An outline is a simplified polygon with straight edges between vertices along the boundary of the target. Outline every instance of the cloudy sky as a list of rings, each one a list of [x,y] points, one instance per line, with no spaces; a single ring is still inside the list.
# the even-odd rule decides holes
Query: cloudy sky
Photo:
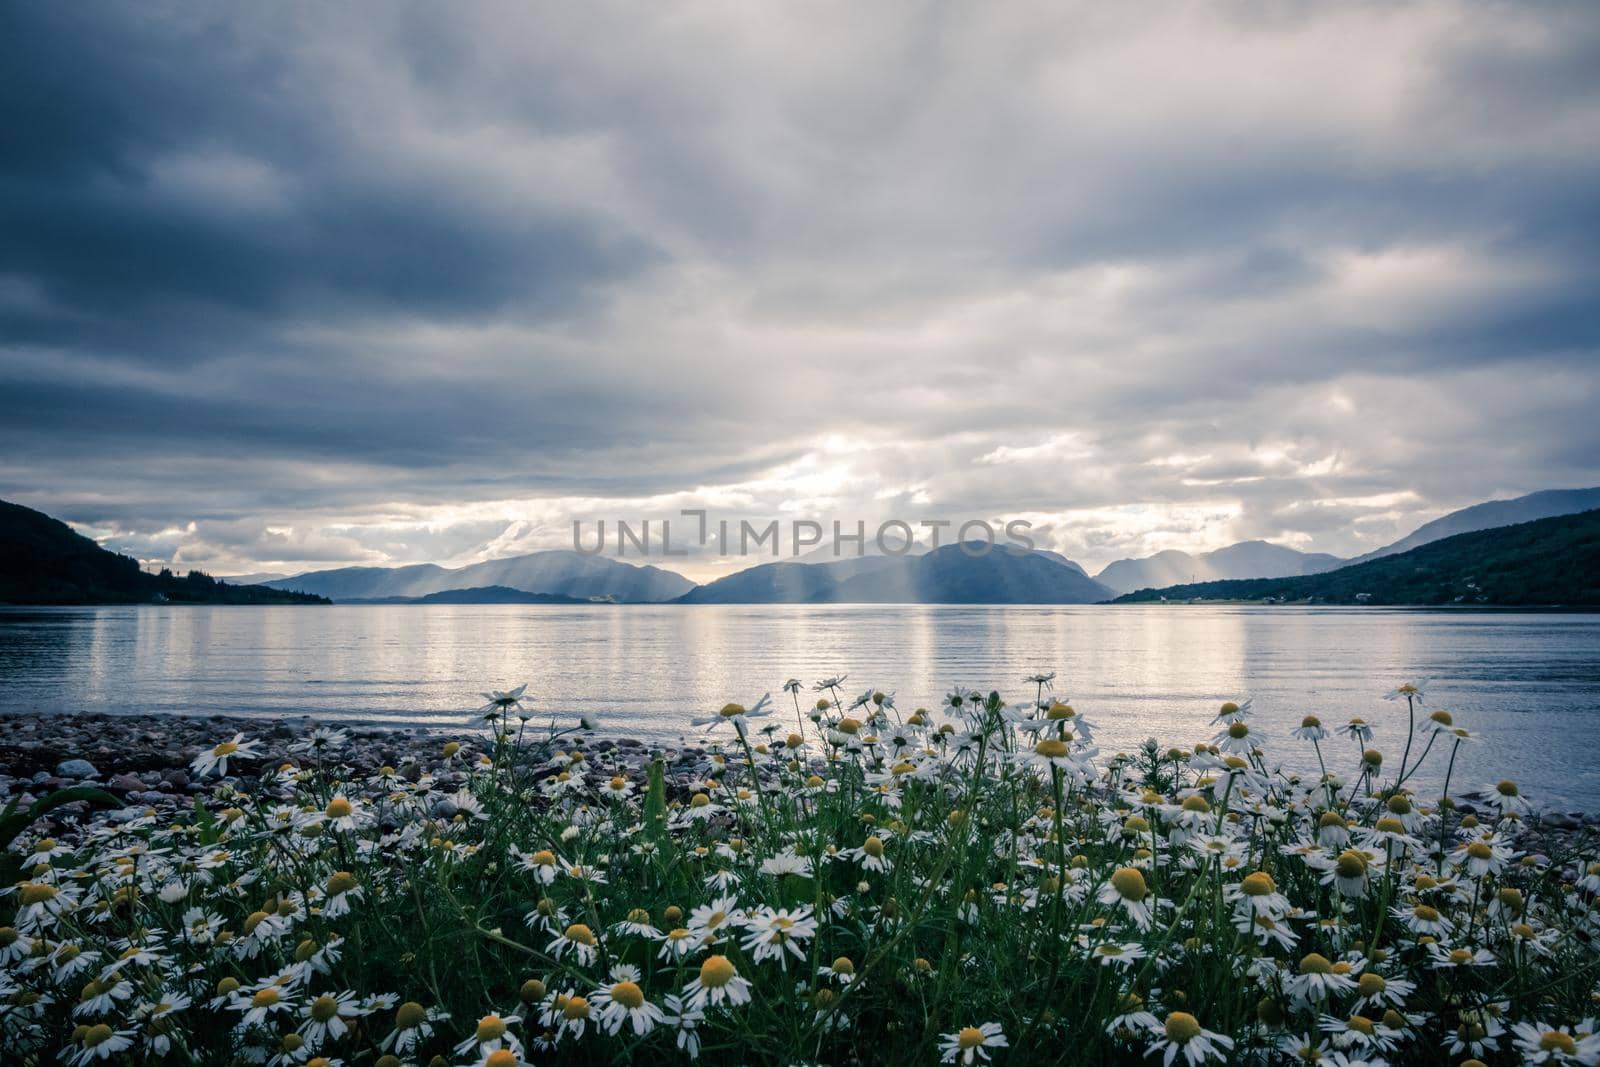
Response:
[[[0,495],[67,519],[119,551],[223,574],[368,563],[463,562],[571,543],[572,520],[667,518],[688,506],[749,519],[1017,518],[1091,569],[1120,557],[1258,538],[1347,555],[1378,546],[1445,511],[1488,498],[1600,481],[1600,9],[1591,3],[749,4],[12,5],[0,43]],[[729,565],[711,557],[681,567],[698,578]]]

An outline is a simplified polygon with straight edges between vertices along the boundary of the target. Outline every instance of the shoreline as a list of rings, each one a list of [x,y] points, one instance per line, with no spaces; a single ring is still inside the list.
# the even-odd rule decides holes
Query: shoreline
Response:
[[[290,751],[290,745],[320,727],[340,730],[349,737],[337,760],[363,776],[388,766],[413,782],[427,773],[443,786],[464,777],[462,757],[451,760],[444,753],[446,743],[459,741],[462,755],[474,758],[489,746],[482,721],[464,715],[460,727],[407,725],[350,727],[323,723],[308,715],[276,720],[220,714],[176,715],[0,711],[0,807],[15,796],[36,797],[76,784],[99,786],[120,799],[150,803],[192,801],[209,793],[217,779],[199,780],[189,768],[198,754],[239,732],[261,742],[267,756],[239,777],[247,778],[285,763],[304,765],[306,758]],[[653,744],[604,734],[562,734],[552,750],[579,749],[641,779],[655,755],[663,756],[668,792],[687,794],[686,783],[712,775],[711,747],[691,741],[687,732],[671,744]],[[1529,816],[1522,847],[1536,852],[1542,834],[1568,835],[1587,830],[1600,836],[1600,811],[1536,809]],[[1477,813],[1482,794],[1469,792],[1454,795],[1460,814]],[[565,765],[545,759],[534,771],[535,781],[559,773]],[[548,757],[543,741],[524,742],[525,750]]]
[[[16,796],[35,798],[72,785],[96,785],[120,799],[155,804],[163,801],[188,803],[209,793],[218,779],[200,780],[189,768],[195,756],[240,732],[261,742],[267,757],[238,777],[249,777],[283,763],[304,764],[305,757],[290,751],[290,745],[320,726],[341,730],[349,737],[337,759],[363,776],[388,766],[413,782],[427,773],[444,785],[462,776],[462,756],[452,761],[443,752],[447,742],[460,742],[461,753],[474,757],[486,749],[489,740],[481,724],[465,716],[459,729],[443,726],[346,727],[321,723],[309,716],[275,720],[217,714],[189,716],[87,712],[79,714],[12,711],[0,713],[0,807]],[[578,748],[643,775],[655,754],[663,755],[669,788],[710,771],[710,749],[690,742],[651,745],[638,740],[601,734],[559,737],[553,748]],[[560,772],[561,766],[547,761],[534,772],[537,779]],[[538,740],[523,743],[526,750],[539,754],[544,745]]]

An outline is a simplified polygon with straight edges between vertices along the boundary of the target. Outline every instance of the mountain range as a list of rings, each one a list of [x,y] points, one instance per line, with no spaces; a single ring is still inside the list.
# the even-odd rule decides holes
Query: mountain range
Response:
[[[1284,578],[1219,581],[1180,585],[1158,590],[1143,590],[1118,598],[1118,602],[1204,600],[1307,602],[1334,604],[1516,606],[1600,606],[1600,509],[1453,535],[1407,550],[1315,575]]]
[[[916,556],[871,556],[831,563],[779,562],[755,566],[698,587],[679,599],[679,603],[913,603],[1068,604],[1100,602],[1110,598],[1113,590],[1085,576],[1081,568],[1055,553],[1025,551],[983,542],[947,545]]]
[[[1405,551],[1445,536],[1600,507],[1600,488],[1548,491],[1472,506],[1430,522],[1403,539],[1349,562],[1325,553],[1307,553],[1258,539],[1195,555],[1173,549],[1144,558],[1118,560],[1091,577],[1079,564],[1054,551],[1036,550],[1018,555],[998,547],[979,561],[951,544],[932,550],[918,541],[902,556],[883,555],[870,537],[859,555],[838,553],[825,544],[796,559],[763,563],[699,586],[670,571],[566,551],[541,552],[454,569],[425,564],[398,568],[343,568],[269,580],[268,586],[318,593],[338,601],[371,600],[402,602],[451,590],[490,586],[583,599],[608,598],[618,602],[749,603],[921,602],[938,603],[1091,603],[1142,589],[1161,589],[1186,583],[1311,576]]]
[[[39,603],[137,602],[156,598],[240,602],[284,602],[288,592],[341,602],[394,603],[845,603],[1094,603],[1132,592],[1202,586],[1219,582],[1288,580],[1335,574],[1461,534],[1600,508],[1600,488],[1546,491],[1472,506],[1431,521],[1401,540],[1350,561],[1253,540],[1196,555],[1171,549],[1146,558],[1117,560],[1092,577],[1077,563],[1054,551],[948,545],[931,550],[917,542],[902,556],[882,555],[869,541],[862,556],[840,556],[828,545],[797,559],[759,564],[702,586],[666,569],[565,550],[539,552],[453,568],[424,564],[395,567],[345,567],[293,575],[250,575],[227,584],[196,573],[183,580],[166,574],[136,578],[138,562],[106,551],[55,520],[17,505],[0,506],[0,548],[7,560],[0,575],[0,601]]]
[[[1094,577],[1119,594],[1141,589],[1165,587],[1183,582],[1251,578],[1273,578],[1317,573],[1341,566],[1345,562],[1338,557],[1323,553],[1310,554],[1255,539],[1194,556],[1180,550],[1170,550],[1140,559],[1126,559],[1113,562]]]
[[[1540,491],[1512,499],[1491,501],[1461,509],[1425,524],[1409,535],[1387,546],[1349,560],[1348,564],[1357,564],[1407,551],[1454,535],[1588,511],[1600,507],[1600,487],[1585,489]]]
[[[419,597],[451,590],[499,586],[526,592],[555,594],[580,600],[607,598],[623,603],[653,603],[673,600],[696,588],[695,583],[674,572],[648,565],[638,566],[597,555],[587,555],[569,550],[552,550],[489,561],[458,568],[421,564],[395,568],[351,567],[320,571],[264,582],[267,587],[318,594],[337,601]]]

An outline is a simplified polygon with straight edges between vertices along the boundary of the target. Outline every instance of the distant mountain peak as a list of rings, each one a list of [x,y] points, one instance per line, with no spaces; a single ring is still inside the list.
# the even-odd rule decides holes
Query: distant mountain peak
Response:
[[[1237,543],[1197,555],[1171,549],[1144,558],[1117,560],[1095,576],[1097,580],[1122,593],[1200,581],[1285,577],[1316,573],[1330,569],[1342,562],[1337,557],[1319,553],[1305,553],[1292,548],[1257,539]]]
[[[264,583],[270,587],[315,592],[337,601],[419,597],[455,590],[498,586],[527,593],[550,594],[584,600],[609,597],[621,603],[656,603],[676,599],[695,587],[695,583],[674,572],[652,565],[638,565],[598,555],[587,555],[566,548],[536,552],[454,568],[445,568],[429,563],[392,568],[352,567],[322,570]]]
[[[945,545],[917,556],[872,557],[828,563],[781,562],[758,565],[697,588],[682,598],[683,603],[1094,603],[1110,598],[1111,590],[1086,576],[1080,567],[1052,552],[1027,551],[1011,546],[970,542]]]

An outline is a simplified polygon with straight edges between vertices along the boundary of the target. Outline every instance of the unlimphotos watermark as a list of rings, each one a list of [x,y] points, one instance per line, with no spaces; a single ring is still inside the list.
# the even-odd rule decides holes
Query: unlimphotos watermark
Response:
[[[785,539],[791,559],[828,544],[834,556],[866,556],[870,545],[884,556],[902,556],[922,548],[931,551],[953,542],[966,555],[979,558],[998,548],[1018,554],[1035,550],[1034,540],[1027,533],[1032,523],[1020,519],[998,522],[972,518],[959,523],[946,519],[886,519],[870,530],[866,520],[824,522],[808,519],[779,520],[711,519],[706,509],[683,509],[679,517],[690,520],[688,535],[674,540],[673,519],[609,520],[616,555],[683,557],[691,554],[693,547],[708,548],[714,543],[721,556],[768,556],[781,559]],[[573,520],[573,549],[582,555],[599,555],[613,544],[608,538],[608,520],[599,519],[587,534],[583,520]]]

